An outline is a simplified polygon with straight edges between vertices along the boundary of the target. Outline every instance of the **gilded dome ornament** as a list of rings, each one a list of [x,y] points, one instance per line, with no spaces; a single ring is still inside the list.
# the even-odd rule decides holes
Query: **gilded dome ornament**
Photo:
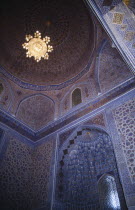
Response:
[[[27,57],[31,58],[33,56],[36,61],[39,62],[41,59],[42,58],[46,60],[50,59],[49,58],[49,52],[52,52],[53,51],[53,47],[50,45],[47,44],[50,42],[50,37],[48,37],[46,36],[45,38],[41,39],[41,33],[38,31],[37,30],[34,34],[34,37],[30,35],[26,35],[25,39],[26,39],[27,43],[26,41],[23,45],[22,43],[23,48],[27,50],[26,54],[26,58]]]

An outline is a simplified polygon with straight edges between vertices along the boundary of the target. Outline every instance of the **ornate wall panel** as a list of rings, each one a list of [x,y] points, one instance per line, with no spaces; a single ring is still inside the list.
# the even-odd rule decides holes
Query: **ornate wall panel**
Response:
[[[133,99],[125,103],[117,108],[113,111],[115,121],[119,135],[120,135],[121,141],[122,146],[125,157],[127,164],[127,166],[129,170],[130,176],[133,182],[135,182],[135,99]]]
[[[31,209],[33,200],[32,186],[31,185],[30,180],[32,176],[33,167],[32,164],[32,157],[31,159],[32,148],[19,141],[14,137],[11,137],[7,148],[6,154],[4,155],[4,159],[1,161],[0,166],[0,205],[1,209],[12,209],[10,210],[17,209]]]
[[[50,170],[52,167],[52,155],[53,157],[55,143],[54,142],[52,138],[52,140],[45,142],[47,143],[42,143],[41,145],[35,148],[34,159],[33,158],[34,175],[34,179],[31,180],[33,188],[33,192],[35,197],[35,205],[33,205],[33,209],[42,207],[43,205],[45,209],[50,209],[50,201],[51,197],[49,197],[50,178]]]
[[[40,145],[36,147],[28,145],[18,138],[20,137],[15,137],[9,133],[7,147],[6,151],[2,157],[0,161],[0,208],[3,210],[32,210],[36,208],[45,207],[45,209],[50,209],[50,199],[48,195],[49,191],[50,176],[50,172],[52,156],[54,147],[53,139]]]

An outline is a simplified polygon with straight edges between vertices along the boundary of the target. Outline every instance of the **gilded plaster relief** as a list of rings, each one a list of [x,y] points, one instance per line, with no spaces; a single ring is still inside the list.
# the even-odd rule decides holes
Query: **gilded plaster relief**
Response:
[[[114,13],[113,22],[114,23],[118,24],[122,24],[124,16],[124,14],[118,13]]]
[[[129,31],[127,31],[124,38],[125,40],[130,41],[134,40],[135,34],[135,32]]]

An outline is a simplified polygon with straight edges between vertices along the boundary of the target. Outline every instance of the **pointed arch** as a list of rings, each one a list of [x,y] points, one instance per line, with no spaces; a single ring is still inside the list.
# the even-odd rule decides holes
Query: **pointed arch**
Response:
[[[81,89],[80,88],[76,88],[72,93],[72,107],[73,107],[81,103],[82,103],[82,98]]]

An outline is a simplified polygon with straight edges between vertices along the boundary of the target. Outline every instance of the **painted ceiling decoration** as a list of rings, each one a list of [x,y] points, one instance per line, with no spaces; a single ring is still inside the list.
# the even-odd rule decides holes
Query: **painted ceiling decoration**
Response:
[[[26,35],[26,38],[25,38],[27,42],[26,41],[23,45],[22,43],[23,48],[27,50],[26,55],[26,57],[30,57],[28,58],[34,57],[34,59],[38,62],[43,58],[47,60],[49,59],[49,55],[48,53],[53,51],[53,47],[50,45],[47,44],[50,42],[50,37],[48,37],[46,36],[45,38],[41,39],[41,33],[38,31],[37,30],[34,34],[34,37],[30,35]]]
[[[85,6],[84,2],[80,0],[56,0],[38,0],[40,1],[22,0],[18,1],[16,0],[11,3],[2,3],[0,17],[0,27],[3,29],[0,35],[0,63],[1,67],[0,71],[7,77],[22,87],[30,89],[42,90],[42,88],[45,90],[60,89],[74,82],[83,76],[89,69],[89,64],[92,59],[94,47],[94,26],[93,21]],[[28,50],[34,50],[27,56],[35,56],[36,60],[41,62],[37,62],[32,58],[26,60],[26,52],[22,47],[26,35],[30,35],[29,38],[38,30],[42,35],[42,37],[50,37],[51,41],[51,45],[55,50],[51,52],[48,60],[40,59],[42,57],[48,58],[47,51],[51,51],[52,49],[49,44],[46,52],[46,45],[40,39],[40,44],[35,44],[33,39],[29,40]],[[37,50],[40,57],[36,56]]]

